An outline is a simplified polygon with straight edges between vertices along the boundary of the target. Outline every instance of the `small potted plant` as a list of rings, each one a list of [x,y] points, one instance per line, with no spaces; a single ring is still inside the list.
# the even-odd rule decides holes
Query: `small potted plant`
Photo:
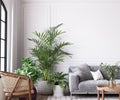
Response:
[[[35,67],[35,65],[32,60],[31,58],[26,58],[28,57],[22,59],[22,65],[19,69],[15,70],[15,73],[18,74],[27,76],[35,83],[36,83],[40,76],[40,73],[37,67]],[[37,92],[35,86],[34,87],[34,94],[32,96],[32,100],[36,100],[37,96]],[[27,100],[25,98],[21,98],[18,100]]]
[[[67,79],[64,77],[68,74],[64,74],[63,72],[54,72],[51,76],[51,78],[50,83],[53,89],[54,96],[59,97],[59,96],[63,96],[64,94],[64,87],[65,89],[68,85]]]
[[[115,81],[114,81],[116,73],[120,70],[119,69],[118,65],[112,65],[106,64],[106,65],[102,63],[101,66],[103,66],[106,72],[107,76],[109,79],[109,86],[112,87],[113,87],[113,86],[115,83]]]

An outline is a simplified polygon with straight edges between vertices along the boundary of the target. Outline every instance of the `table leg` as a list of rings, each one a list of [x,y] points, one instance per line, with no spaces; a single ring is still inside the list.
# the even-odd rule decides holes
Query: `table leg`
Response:
[[[100,100],[100,90],[97,90],[97,94],[98,100]]]
[[[119,93],[119,100],[120,100],[120,91]]]
[[[102,100],[104,100],[104,90],[102,90]]]

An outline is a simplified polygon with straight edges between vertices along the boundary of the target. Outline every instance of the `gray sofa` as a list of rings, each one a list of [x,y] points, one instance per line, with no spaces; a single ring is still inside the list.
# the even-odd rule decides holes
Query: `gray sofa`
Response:
[[[70,93],[73,94],[97,94],[96,86],[99,85],[109,84],[108,83],[108,78],[106,74],[105,69],[99,66],[90,66],[86,64],[82,64],[84,65],[76,66],[71,66],[69,69],[69,85]],[[95,81],[94,79],[93,81],[92,73],[91,75],[90,71],[97,71],[99,69],[102,74],[104,79]],[[115,78],[116,84],[120,84],[120,74],[119,70],[116,74],[116,80]]]

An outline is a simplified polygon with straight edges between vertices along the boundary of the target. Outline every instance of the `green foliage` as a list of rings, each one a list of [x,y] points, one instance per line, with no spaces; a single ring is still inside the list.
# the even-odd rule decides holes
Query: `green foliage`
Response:
[[[35,63],[34,65],[33,62],[31,58],[23,58],[22,61],[22,67],[18,68],[20,69],[15,70],[15,73],[22,75],[29,76],[27,77],[31,78],[31,80],[35,83],[39,78],[40,75],[39,72],[40,74],[39,70],[35,67]]]
[[[64,58],[65,55],[69,55],[71,54],[63,50],[65,46],[70,45],[70,43],[68,42],[60,42],[60,39],[58,39],[61,34],[65,32],[64,31],[57,29],[63,24],[60,24],[54,27],[51,27],[46,31],[42,33],[36,32],[32,33],[37,37],[35,38],[28,39],[31,41],[36,45],[32,48],[31,47],[31,52],[32,56],[36,58],[36,61],[38,66],[41,71],[41,75],[43,80],[49,80],[50,76],[51,70],[54,66],[54,65],[60,63],[58,62],[63,62]]]
[[[107,75],[109,79],[115,79],[115,76],[116,72],[120,71],[119,70],[119,69],[118,65],[113,65],[105,64],[107,65],[101,64],[101,66],[103,66],[105,68]]]
[[[51,77],[51,73],[49,69],[41,68],[40,72],[41,76],[40,78],[43,80],[50,80]],[[42,69],[43,69],[43,70],[42,71]]]
[[[56,72],[51,75],[50,83],[53,88],[55,86],[53,85],[58,85],[62,87],[63,88],[67,87],[68,85],[67,79],[64,77],[68,74],[64,74],[61,72]]]

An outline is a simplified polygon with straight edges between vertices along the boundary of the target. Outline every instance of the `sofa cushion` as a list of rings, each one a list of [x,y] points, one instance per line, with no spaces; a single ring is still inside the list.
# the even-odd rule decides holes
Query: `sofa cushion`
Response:
[[[72,72],[80,77],[80,81],[91,80],[93,79],[92,76],[91,72],[90,74],[90,69],[88,65],[86,64],[82,65],[81,65],[77,67],[71,67],[71,70]]]
[[[99,71],[101,70],[96,70],[98,71],[90,71],[92,75],[94,80],[102,80],[103,78],[103,76],[101,72]]]
[[[97,85],[103,85],[108,84],[108,81],[106,80],[96,80],[98,81],[92,80],[88,80],[86,81],[80,82],[78,86],[80,92],[96,92],[97,91],[96,88]]]
[[[116,84],[119,84],[120,86],[120,79],[115,79]]]
[[[116,80],[117,79],[120,79],[120,70],[119,70],[118,70],[115,75]],[[119,68],[120,69],[120,66],[118,66]]]
[[[70,66],[69,71],[69,72],[73,72],[77,71],[81,68],[83,68],[90,67],[86,64],[82,64],[78,66]]]
[[[109,77],[108,79],[107,74],[104,67],[100,66],[96,66],[92,65],[91,67],[90,65],[90,70],[93,71],[97,71],[99,69],[101,72],[105,80],[106,78],[108,81]]]
[[[107,72],[105,71],[105,67],[101,67],[100,69],[105,79],[109,79],[107,75]],[[118,70],[115,74],[115,79],[120,79],[120,70]],[[120,66],[119,67],[120,69]]]
[[[109,80],[108,75],[107,77],[107,73],[104,67],[100,67],[100,70],[104,78],[105,79]]]
[[[96,71],[100,69],[100,66],[91,65],[90,67],[89,65],[90,70],[92,71]]]

